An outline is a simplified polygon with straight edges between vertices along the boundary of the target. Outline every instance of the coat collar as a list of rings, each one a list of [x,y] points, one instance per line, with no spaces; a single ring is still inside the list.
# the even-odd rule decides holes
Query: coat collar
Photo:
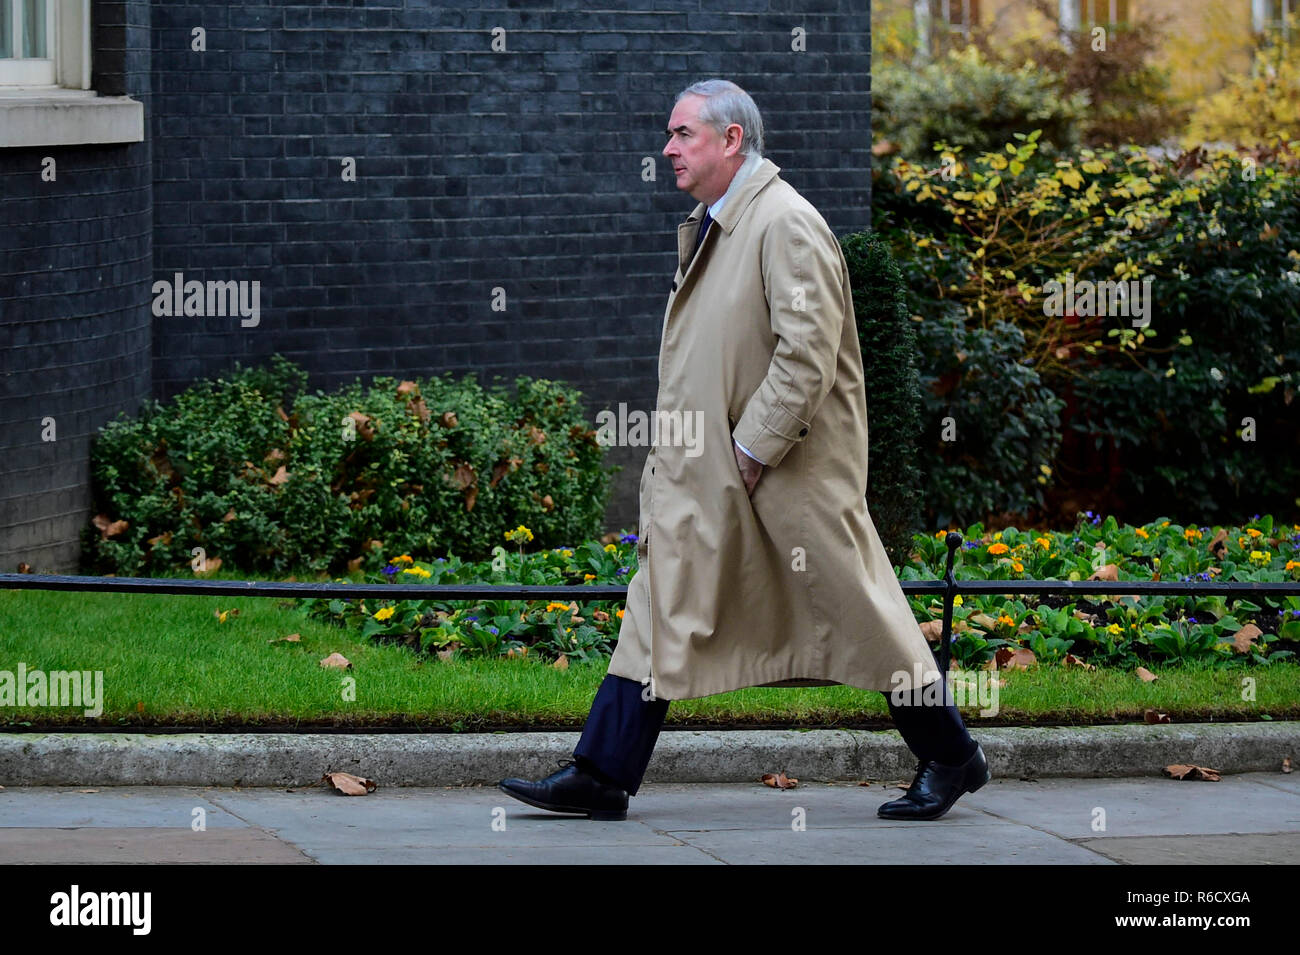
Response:
[[[741,184],[736,193],[728,197],[719,216],[714,220],[716,226],[720,227],[729,235],[734,229],[749,205],[760,191],[777,176],[781,168],[765,157],[755,170]],[[679,252],[679,266],[683,276],[691,270],[695,262],[690,257],[695,245],[695,238],[707,206],[704,202],[699,202],[686,221],[678,226]]]

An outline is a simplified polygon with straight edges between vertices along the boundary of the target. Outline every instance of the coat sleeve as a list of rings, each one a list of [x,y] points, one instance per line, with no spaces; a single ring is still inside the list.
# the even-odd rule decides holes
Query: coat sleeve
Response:
[[[733,431],[733,438],[769,466],[777,465],[796,442],[805,438],[814,425],[816,413],[834,383],[845,314],[842,287],[843,277],[837,239],[812,207],[786,211],[769,226],[761,245],[762,273],[772,332],[776,339],[774,352],[765,378],[749,400]]]

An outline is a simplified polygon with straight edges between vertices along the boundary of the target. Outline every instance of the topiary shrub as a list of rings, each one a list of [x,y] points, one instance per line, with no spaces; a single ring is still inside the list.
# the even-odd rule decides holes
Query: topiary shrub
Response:
[[[488,556],[509,528],[526,524],[543,547],[599,536],[610,485],[595,432],[584,420],[577,391],[547,380],[519,378],[513,396],[499,385],[485,389],[471,378],[400,382],[379,376],[368,387],[356,382],[334,393],[305,394],[306,372],[277,355],[266,369],[236,369],[226,377],[195,383],[167,406],[148,401],[134,420],[122,415],[102,429],[90,454],[97,518],[83,539],[90,564],[120,574],[167,573],[192,567],[193,548],[201,548],[209,570],[223,564],[247,571],[278,573],[300,568],[340,572],[399,553],[455,553],[473,560]]]

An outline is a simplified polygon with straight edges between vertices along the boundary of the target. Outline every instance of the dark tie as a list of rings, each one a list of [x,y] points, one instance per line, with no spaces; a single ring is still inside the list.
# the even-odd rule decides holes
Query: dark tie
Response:
[[[713,220],[710,215],[707,207],[696,238],[695,247],[692,257],[697,254],[706,233]]]

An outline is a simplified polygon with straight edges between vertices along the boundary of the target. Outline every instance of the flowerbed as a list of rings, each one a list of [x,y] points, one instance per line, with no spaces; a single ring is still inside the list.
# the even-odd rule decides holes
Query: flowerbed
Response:
[[[1300,525],[1276,527],[1271,515],[1257,516],[1241,528],[1182,525],[1164,517],[1138,527],[1086,512],[1069,532],[1008,529],[986,534],[982,524],[969,526],[954,574],[959,580],[1008,580],[1012,595],[958,595],[953,617],[952,660],[963,668],[1047,665],[1129,668],[1145,663],[1257,667],[1293,656],[1300,643],[1300,596],[1244,598],[1099,595],[1095,600],[1053,596],[1028,604],[1014,596],[1014,580],[1300,581]],[[441,601],[400,598],[403,583],[562,585],[627,583],[638,569],[635,534],[608,535],[599,542],[525,553],[532,531],[522,526],[504,533],[516,552],[499,548],[491,560],[471,564],[453,556],[420,562],[405,554],[393,557],[367,580],[393,584],[393,599],[307,598],[298,602],[304,613],[360,630],[362,637],[400,644],[442,661],[485,654],[540,661],[564,668],[570,659],[591,660],[611,654],[623,613],[620,601]],[[915,535],[912,561],[897,570],[900,580],[941,579],[946,559],[945,530],[932,535]],[[938,641],[943,602],[930,594],[909,600],[929,639]]]

